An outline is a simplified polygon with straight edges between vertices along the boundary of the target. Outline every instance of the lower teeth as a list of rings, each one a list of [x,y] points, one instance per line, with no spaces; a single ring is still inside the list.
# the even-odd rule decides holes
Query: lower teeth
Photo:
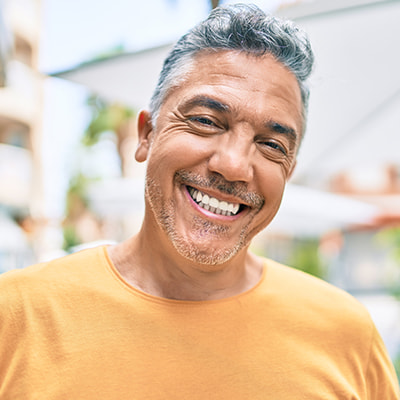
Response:
[[[228,211],[224,211],[220,209],[216,209],[215,207],[211,207],[207,204],[208,205],[205,205],[201,202],[198,203],[196,202],[200,207],[208,211],[210,211],[218,215],[228,216],[232,216],[233,215],[232,213]]]

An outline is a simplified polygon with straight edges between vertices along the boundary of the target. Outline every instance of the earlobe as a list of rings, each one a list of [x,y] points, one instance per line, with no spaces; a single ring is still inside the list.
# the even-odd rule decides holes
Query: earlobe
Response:
[[[151,138],[151,134],[153,131],[150,112],[143,110],[139,113],[137,125],[138,129],[138,145],[135,153],[135,157],[136,161],[141,162],[146,161],[150,147]]]

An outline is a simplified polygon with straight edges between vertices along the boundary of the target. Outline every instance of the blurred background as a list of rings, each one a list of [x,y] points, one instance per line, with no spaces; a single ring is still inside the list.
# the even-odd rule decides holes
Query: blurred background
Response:
[[[174,41],[216,6],[236,2],[201,0],[79,0],[0,0],[0,273],[64,255],[89,246],[122,240],[139,230],[143,209],[143,183],[144,167],[133,160],[136,143],[135,118],[138,110],[146,107],[163,60]],[[367,306],[384,339],[399,374],[400,368],[400,151],[400,1],[347,0],[254,1],[263,10],[294,20],[309,32],[316,56],[316,66],[312,81],[307,133],[300,151],[297,170],[286,190],[280,211],[271,225],[253,242],[253,249],[258,253],[304,270],[348,291]]]

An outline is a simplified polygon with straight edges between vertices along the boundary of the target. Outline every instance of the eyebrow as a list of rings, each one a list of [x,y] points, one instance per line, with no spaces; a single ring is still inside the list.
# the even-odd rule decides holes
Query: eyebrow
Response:
[[[292,139],[296,140],[298,135],[297,136],[296,130],[286,125],[284,125],[275,121],[271,120],[269,120],[265,125],[266,127],[274,132],[287,135],[291,137]]]
[[[223,112],[225,113],[230,111],[230,110],[229,106],[219,101],[203,95],[199,95],[189,100],[184,106],[186,108],[192,108],[198,106],[205,107],[219,112]]]

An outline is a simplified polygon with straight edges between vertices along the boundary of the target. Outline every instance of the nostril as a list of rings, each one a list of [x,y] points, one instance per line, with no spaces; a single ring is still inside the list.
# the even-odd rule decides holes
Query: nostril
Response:
[[[239,156],[237,153],[233,153],[228,151],[221,150],[219,154],[214,155],[209,161],[208,167],[211,172],[217,173],[221,175],[226,181],[235,182],[240,181],[244,182],[248,182],[252,179],[253,175],[252,164],[250,157]]]

